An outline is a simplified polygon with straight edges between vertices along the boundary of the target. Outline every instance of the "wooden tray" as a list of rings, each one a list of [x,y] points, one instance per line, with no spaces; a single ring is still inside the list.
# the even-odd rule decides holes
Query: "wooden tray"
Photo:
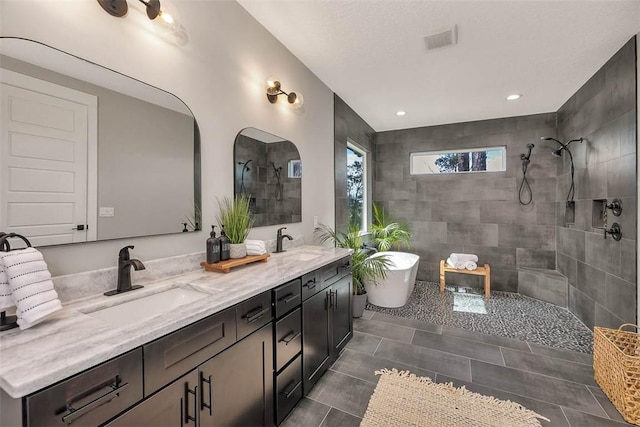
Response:
[[[227,260],[218,262],[213,264],[206,263],[206,261],[201,262],[200,264],[205,270],[209,271],[213,271],[225,273],[229,273],[231,268],[240,266],[255,262],[267,262],[267,260],[270,255],[268,252],[267,254],[261,255],[245,256],[244,258],[234,259]]]

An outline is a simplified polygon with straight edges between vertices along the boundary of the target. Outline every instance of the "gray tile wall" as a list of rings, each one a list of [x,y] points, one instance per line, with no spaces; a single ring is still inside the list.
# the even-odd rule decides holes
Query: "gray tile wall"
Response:
[[[374,142],[375,131],[354,111],[338,96],[334,94],[334,157],[335,179],[335,229],[345,231],[347,227],[348,217],[347,202],[346,179],[346,155],[347,141],[350,139],[362,147],[369,152],[369,161],[372,166],[375,163]],[[371,189],[369,189],[369,200],[371,200]],[[372,175],[371,167],[368,174]],[[369,182],[373,182],[370,178]]]
[[[578,91],[557,111],[558,139],[563,141],[584,136],[584,143],[571,145],[575,166],[575,222],[571,224],[565,221],[565,202],[570,183],[570,163],[567,155],[557,161],[558,178],[557,205],[557,254],[558,270],[567,276],[569,283],[569,307],[589,328],[595,325],[616,327],[625,322],[636,323],[636,184],[636,149],[637,145],[636,102],[636,44],[635,37],[627,43]],[[609,226],[616,221],[622,226],[623,239],[617,242],[612,239],[604,239],[602,229],[592,227],[592,199],[606,199],[610,201],[617,196],[623,200],[622,216],[607,215]]]
[[[413,250],[421,256],[418,280],[438,281],[440,259],[445,259],[452,252],[470,252],[478,254],[480,263],[490,263],[492,273],[492,289],[517,292],[517,267],[555,268],[556,234],[556,161],[549,151],[541,148],[539,142],[540,136],[556,136],[556,113],[533,115],[384,132],[376,134],[374,189],[374,200],[382,205],[394,219],[408,222],[412,230],[414,243]],[[507,170],[502,172],[412,176],[408,173],[410,152],[486,147],[491,146],[507,146]],[[533,191],[534,201],[526,207],[518,203],[518,191],[522,176],[520,153],[526,152],[527,143],[536,143],[527,175]],[[448,274],[446,283],[480,285],[478,277]]]

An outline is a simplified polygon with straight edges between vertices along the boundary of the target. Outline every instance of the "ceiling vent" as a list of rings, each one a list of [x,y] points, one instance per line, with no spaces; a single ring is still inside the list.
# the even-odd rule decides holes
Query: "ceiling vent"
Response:
[[[458,41],[457,25],[452,25],[452,26],[441,28],[424,37],[425,46],[427,51],[433,50],[456,45]]]

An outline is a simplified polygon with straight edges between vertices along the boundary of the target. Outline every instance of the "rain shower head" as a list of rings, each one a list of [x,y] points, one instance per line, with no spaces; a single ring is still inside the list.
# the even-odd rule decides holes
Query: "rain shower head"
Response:
[[[556,157],[561,157],[562,155],[562,151],[564,148],[565,147],[561,148],[552,152],[552,155]]]

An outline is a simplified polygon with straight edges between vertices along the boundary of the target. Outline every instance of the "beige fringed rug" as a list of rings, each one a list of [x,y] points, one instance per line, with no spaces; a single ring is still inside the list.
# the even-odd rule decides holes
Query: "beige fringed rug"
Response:
[[[541,427],[539,419],[549,421],[548,419],[514,402],[501,400],[469,391],[464,387],[456,388],[451,383],[437,384],[427,377],[418,377],[408,371],[389,370],[384,369],[375,373],[381,376],[368,405],[361,427],[373,427],[432,426],[442,427],[446,426],[465,427]]]

